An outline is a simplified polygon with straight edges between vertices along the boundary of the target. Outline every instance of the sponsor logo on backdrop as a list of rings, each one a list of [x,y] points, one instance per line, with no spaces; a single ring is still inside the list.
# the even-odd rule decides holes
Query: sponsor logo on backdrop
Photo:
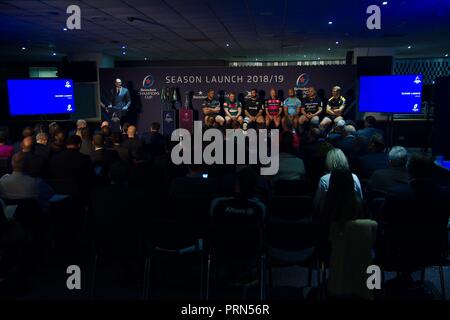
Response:
[[[301,91],[301,97],[305,98],[307,91],[307,86],[310,81],[310,77],[309,74],[305,73],[302,73],[302,74],[298,76],[294,90],[297,91]]]
[[[297,78],[296,83],[296,87],[301,88],[299,87],[304,87],[309,83],[310,79],[310,77],[307,73],[303,73]]]
[[[143,79],[142,86],[139,92],[140,96],[144,97],[144,99],[151,99],[155,96],[159,96],[160,94],[157,88],[154,88],[155,83],[155,79],[153,75],[149,74]]]
[[[207,95],[206,91],[204,91],[200,90],[200,91],[194,93],[192,98],[195,99],[200,99],[202,100],[206,98],[207,96]]]

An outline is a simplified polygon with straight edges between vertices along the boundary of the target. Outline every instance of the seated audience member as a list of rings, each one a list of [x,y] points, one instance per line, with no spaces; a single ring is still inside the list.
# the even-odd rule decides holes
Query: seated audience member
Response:
[[[311,187],[316,188],[318,181],[322,175],[324,175],[326,171],[325,160],[328,153],[334,147],[322,137],[321,130],[316,127],[308,130],[306,137],[306,141],[301,145],[300,152],[305,163],[305,168],[310,180],[312,184]]]
[[[18,152],[22,150],[22,143],[24,139],[28,137],[32,137],[34,139],[33,137],[34,133],[34,129],[31,127],[28,126],[24,128],[22,132],[22,138],[21,140],[14,143],[14,153]]]
[[[43,158],[47,160],[50,158],[51,152],[50,148],[48,145],[48,137],[47,133],[43,132],[39,132],[36,136],[36,143],[34,146],[34,154]]]
[[[76,129],[74,133],[74,134],[80,136],[78,137],[82,138],[82,129],[86,128],[87,126],[87,122],[83,119],[78,119],[76,123]]]
[[[80,151],[83,154],[89,156],[95,151],[95,149],[92,143],[92,140],[89,128],[87,127],[80,129],[80,137],[82,140]]]
[[[336,146],[336,144],[339,140],[343,139],[345,132],[346,121],[342,120],[342,119],[336,122],[335,123],[335,127],[328,133],[327,137],[327,141]]]
[[[4,132],[0,132],[0,159],[10,158],[12,155],[14,150],[14,146],[8,145],[7,144],[7,137],[5,133]]]
[[[127,134],[126,139],[122,142],[122,146],[128,150],[133,158],[136,158],[136,152],[144,147],[142,142],[137,135],[137,130],[136,126],[132,125],[130,125],[127,130]]]
[[[326,167],[329,172],[340,169],[341,170],[349,170],[349,166],[348,161],[344,153],[340,149],[336,149],[336,148],[329,151],[326,158]],[[330,172],[321,177],[316,192],[314,201],[317,208],[319,208],[323,205],[325,197],[329,188],[330,178]],[[352,174],[354,185],[355,192],[357,196],[361,199],[363,198],[362,190],[360,182],[358,178],[355,174]]]
[[[12,167],[13,171],[12,174],[7,174],[0,178],[0,197],[9,200],[37,200],[44,211],[50,207],[48,202],[54,193],[51,187],[45,183],[42,179],[33,177],[24,172],[24,163],[26,156],[26,154],[22,152],[17,152],[12,158]]]
[[[409,176],[406,169],[406,164],[408,159],[408,155],[406,149],[400,146],[394,146],[391,150],[388,155],[389,168],[376,170],[372,175],[368,183],[368,192],[374,191],[377,192],[387,192],[387,190],[393,187],[400,185],[406,185],[409,181]]]
[[[368,153],[358,158],[358,165],[361,178],[366,179],[370,178],[373,173],[377,170],[383,169],[387,169],[389,167],[388,154],[384,152],[385,148],[384,140],[381,135],[375,134],[371,139],[368,149],[369,153]]]
[[[148,152],[150,156],[158,156],[164,154],[165,150],[165,141],[164,137],[160,132],[160,122],[153,122],[150,128],[150,131],[143,134],[142,139],[146,152]]]
[[[94,166],[97,170],[101,170],[96,174],[106,177],[109,171],[109,167],[114,163],[120,161],[120,158],[117,151],[111,150],[107,150],[104,145],[104,138],[102,134],[98,133],[93,136],[93,143],[95,150],[90,156]]]
[[[346,125],[344,128],[344,131],[341,139],[337,140],[335,144],[336,148],[338,148],[342,150],[347,157],[351,164],[352,164],[354,160],[356,157],[356,148],[355,135],[356,131],[354,126],[350,125]]]
[[[131,154],[129,150],[125,147],[121,145],[121,133],[119,132],[114,132],[111,136],[110,138],[111,142],[111,147],[110,145],[109,149],[114,150],[119,154],[120,160],[126,162],[126,163],[130,163],[131,159]]]
[[[65,141],[66,137],[64,131],[60,130],[56,131],[55,131],[53,136],[52,137],[50,145],[50,147],[52,154],[54,154],[63,151],[65,148]]]
[[[204,166],[192,164],[188,166],[188,173],[183,177],[178,177],[173,179],[171,183],[170,189],[170,193],[171,197],[178,199],[189,198],[204,198],[211,199],[217,194],[217,190],[218,186],[215,179],[208,177],[206,178],[202,175],[206,174],[206,172],[203,167]]]
[[[68,180],[68,183],[75,183],[80,186],[83,185],[87,188],[89,188],[95,176],[93,164],[89,156],[80,153],[80,150],[82,142],[81,138],[77,135],[73,135],[68,137],[65,150],[52,156],[49,163],[49,174],[51,179]]]
[[[42,177],[46,176],[47,172],[47,159],[41,156],[34,153],[34,146],[33,137],[29,136],[24,138],[22,144],[22,152],[24,153],[25,159],[24,157],[23,170],[24,172],[34,177]]]
[[[304,165],[303,160],[296,156],[295,153],[293,139],[294,141],[294,133],[291,131],[285,131],[281,136],[280,148],[279,159],[279,169],[277,174],[272,177],[272,181],[287,180],[301,180],[306,178],[306,174]]]
[[[357,131],[356,134],[359,137],[363,138],[364,143],[365,147],[367,147],[370,141],[375,134],[381,135],[383,138],[384,134],[385,133],[381,130],[376,128],[376,118],[373,116],[367,116],[364,121],[364,128]]]
[[[235,195],[232,197],[220,197],[213,200],[211,204],[210,211],[211,214],[218,215],[237,214],[242,213],[246,215],[255,214],[262,214],[264,217],[266,213],[264,204],[255,196],[258,180],[258,175],[252,167],[247,166],[237,172],[235,186]]]
[[[351,171],[344,169],[336,169],[331,172],[330,178],[329,187],[320,210],[320,221],[328,226],[331,246],[330,263],[330,272],[328,284],[328,295],[336,297],[344,297],[353,298],[357,297],[369,299],[373,298],[373,293],[367,288],[366,283],[367,276],[366,267],[372,264],[372,249],[375,242],[377,226],[376,222],[369,220],[363,220],[364,214],[362,200],[355,190],[353,177]]]
[[[446,210],[450,193],[449,188],[439,186],[432,180],[433,162],[430,158],[423,154],[415,153],[410,156],[407,165],[407,170],[411,181],[407,184],[398,185],[388,190],[385,202],[382,211],[382,219],[385,229],[380,244],[379,254],[393,258],[413,271],[415,267],[420,266],[434,258],[442,256],[443,251],[448,245],[448,234],[447,227],[450,211]]]

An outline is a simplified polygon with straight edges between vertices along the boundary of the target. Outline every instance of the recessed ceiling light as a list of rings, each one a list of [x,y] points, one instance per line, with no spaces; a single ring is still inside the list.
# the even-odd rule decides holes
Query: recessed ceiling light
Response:
[[[67,31],[68,29],[67,28],[63,28],[63,31]]]
[[[335,44],[338,45],[339,43],[339,41],[336,41]]]
[[[328,48],[328,51],[331,51],[331,48]]]
[[[22,47],[21,50],[26,50],[26,47]]]
[[[316,59],[320,60],[322,58],[319,57]]]
[[[445,54],[445,57],[448,57],[448,54]]]
[[[143,59],[146,61],[149,59],[146,57]]]
[[[56,53],[54,52],[53,51],[52,56],[56,56]]]
[[[387,5],[388,3],[389,2],[386,1],[382,2],[382,5]]]
[[[229,47],[231,45],[228,43],[226,43],[226,47]]]
[[[126,55],[126,52],[124,51],[123,50],[122,55]]]
[[[308,56],[304,55],[302,56],[305,58]]]
[[[406,48],[411,49],[413,47],[410,45]]]
[[[331,25],[334,23],[332,21],[328,21],[328,24]]]
[[[121,48],[124,49],[127,47],[123,45]]]

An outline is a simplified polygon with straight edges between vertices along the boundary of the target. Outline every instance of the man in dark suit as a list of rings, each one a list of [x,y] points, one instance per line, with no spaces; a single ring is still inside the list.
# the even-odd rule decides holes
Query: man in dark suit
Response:
[[[117,116],[124,118],[131,105],[131,98],[129,90],[126,88],[122,87],[122,83],[121,79],[115,79],[115,86],[112,92],[112,96],[110,108],[112,108],[112,112],[116,112]]]
[[[23,167],[23,171],[28,174],[34,177],[43,177],[47,175],[47,169],[48,159],[34,153],[34,144],[32,136],[28,136],[23,139],[22,144],[22,151],[25,156]]]
[[[158,156],[164,154],[165,150],[165,141],[164,137],[160,132],[160,122],[153,122],[151,126],[150,131],[143,134],[141,138],[144,144],[145,150],[152,156]]]
[[[389,168],[376,170],[372,175],[369,180],[367,188],[368,194],[372,192],[377,192],[386,193],[389,189],[400,185],[404,185],[408,184],[409,180],[409,176],[406,169],[406,165],[408,157],[407,151],[404,147],[398,146],[394,146],[388,154]]]
[[[366,152],[370,141],[375,134],[377,134],[383,137],[384,137],[384,132],[376,127],[376,118],[372,116],[367,116],[365,119],[364,124],[364,128],[359,130],[356,132],[356,136],[359,138],[362,143],[362,152]]]
[[[371,139],[369,146],[369,153],[359,157],[357,165],[358,165],[359,173],[360,178],[365,179],[369,179],[376,170],[389,168],[388,154],[384,152],[385,144],[382,135],[375,134]]]
[[[382,210],[383,236],[379,244],[381,257],[388,257],[396,262],[413,271],[432,260],[436,264],[436,257],[440,257],[447,245],[448,237],[447,225],[449,217],[449,210],[446,210],[450,193],[449,189],[437,185],[432,179],[433,163],[430,158],[422,154],[412,154],[406,168],[411,179],[408,184],[397,186],[388,190],[386,200]]]
[[[101,176],[106,177],[109,171],[109,167],[114,163],[120,161],[120,158],[116,150],[109,150],[105,148],[104,143],[104,138],[102,134],[96,133],[93,138],[93,143],[95,150],[91,155],[91,159],[96,169],[96,173]]]
[[[57,179],[66,180],[88,186],[93,180],[95,175],[93,164],[89,156],[80,153],[80,149],[82,141],[80,137],[76,135],[73,135],[68,137],[66,144],[66,149],[63,151],[54,155],[50,160],[49,167],[50,178]]]

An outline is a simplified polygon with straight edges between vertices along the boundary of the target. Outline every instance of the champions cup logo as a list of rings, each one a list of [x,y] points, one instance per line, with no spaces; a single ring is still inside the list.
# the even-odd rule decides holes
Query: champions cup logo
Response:
[[[144,78],[143,83],[143,88],[144,88],[148,89],[152,87],[154,83],[154,79],[152,75],[148,75]]]
[[[308,74],[304,73],[297,78],[296,83],[296,87],[305,87],[309,82],[310,78]]]
[[[155,83],[155,78],[150,74],[144,78],[142,83],[142,87],[139,92],[140,96],[142,96],[146,99],[151,99],[155,96],[160,94],[158,90],[154,88],[153,87]]]

